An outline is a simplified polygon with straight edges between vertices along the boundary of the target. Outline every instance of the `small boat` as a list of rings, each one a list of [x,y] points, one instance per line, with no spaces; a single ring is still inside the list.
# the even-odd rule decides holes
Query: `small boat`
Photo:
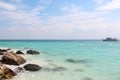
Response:
[[[102,40],[105,41],[119,41],[115,38],[108,37],[108,38]]]

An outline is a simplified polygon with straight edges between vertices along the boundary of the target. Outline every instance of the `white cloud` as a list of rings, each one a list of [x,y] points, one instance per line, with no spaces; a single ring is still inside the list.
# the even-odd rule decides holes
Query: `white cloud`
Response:
[[[71,6],[66,6],[61,9],[63,11],[71,13],[76,13],[81,11],[81,7],[79,7],[75,5],[69,5]]]
[[[21,0],[11,0],[18,3],[21,3],[23,1]]]
[[[36,7],[36,8],[32,10],[30,14],[32,15],[36,15],[40,14],[41,11],[45,9],[45,6],[40,6]]]
[[[40,0],[40,3],[45,4],[49,4],[54,0]]]
[[[64,34],[68,35],[72,34],[73,37],[75,33],[83,35],[86,35],[93,34],[97,35],[97,33],[101,33],[105,31],[109,28],[109,26],[105,18],[104,17],[105,12],[95,12],[97,11],[91,12],[87,12],[82,10],[81,7],[74,5],[69,5],[71,6],[66,6],[61,9],[65,14],[57,16],[50,16],[46,18],[42,18],[40,17],[44,15],[40,14],[41,12],[41,11],[45,9],[45,6],[37,6],[37,7],[33,9],[28,12],[25,10],[24,9],[12,11],[0,11],[0,19],[6,20],[6,22],[13,24],[14,27],[11,27],[9,28],[7,33],[11,33],[11,35],[14,35],[15,31],[17,32],[16,36],[19,35],[23,36],[24,37],[29,35],[31,36],[33,35],[38,36],[35,38],[40,38],[38,37],[45,38],[45,37],[42,36],[46,36],[46,38],[52,38],[50,37],[52,36],[56,38],[59,38],[61,35],[61,38],[67,38]],[[65,37],[62,37],[63,36]]]
[[[120,9],[120,0],[112,0],[110,1],[109,1],[102,5],[96,8],[99,10],[107,10]]]
[[[96,2],[98,5],[103,4],[105,0],[95,0],[93,1],[97,1]]]
[[[17,8],[15,6],[9,3],[8,3],[1,1],[0,2],[0,7],[8,10],[15,10]]]

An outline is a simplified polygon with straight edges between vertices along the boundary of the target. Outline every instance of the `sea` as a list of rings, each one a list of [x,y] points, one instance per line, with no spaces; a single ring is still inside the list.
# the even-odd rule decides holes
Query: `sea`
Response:
[[[20,50],[26,53],[26,51],[32,49],[40,52],[40,54],[36,55],[32,55],[26,54],[21,56],[25,56],[26,60],[28,60],[28,64],[29,63],[37,64],[43,67],[40,71],[32,72],[28,71],[24,71],[20,73],[17,73],[19,74],[11,79],[12,80],[120,80],[120,41],[116,42],[105,42],[101,40],[0,40],[0,47],[4,47],[9,48]]]

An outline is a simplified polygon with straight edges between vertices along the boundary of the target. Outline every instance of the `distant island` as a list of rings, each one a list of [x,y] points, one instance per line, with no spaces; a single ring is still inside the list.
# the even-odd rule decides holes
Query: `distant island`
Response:
[[[118,41],[118,39],[109,37],[105,39],[102,40],[105,41]]]

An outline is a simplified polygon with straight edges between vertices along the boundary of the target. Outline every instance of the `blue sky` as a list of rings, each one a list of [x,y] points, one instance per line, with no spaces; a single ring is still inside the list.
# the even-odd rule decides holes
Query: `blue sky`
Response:
[[[0,39],[102,39],[106,37],[113,37],[120,38],[120,0],[0,0]]]

